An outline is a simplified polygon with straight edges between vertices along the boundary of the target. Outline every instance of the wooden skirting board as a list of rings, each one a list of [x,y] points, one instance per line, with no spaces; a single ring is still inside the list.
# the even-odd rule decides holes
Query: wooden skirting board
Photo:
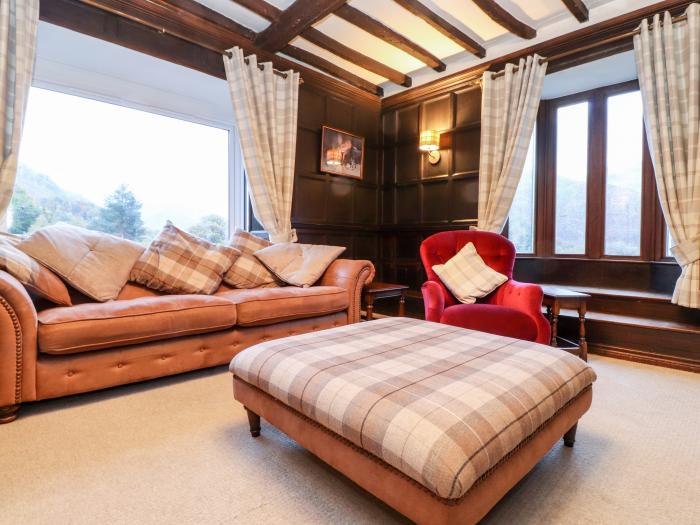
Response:
[[[659,354],[654,354],[636,351],[632,349],[612,346],[603,344],[589,342],[588,348],[588,352],[594,354],[630,361],[676,369],[697,373],[700,373],[700,361],[695,361],[674,357],[670,357]]]

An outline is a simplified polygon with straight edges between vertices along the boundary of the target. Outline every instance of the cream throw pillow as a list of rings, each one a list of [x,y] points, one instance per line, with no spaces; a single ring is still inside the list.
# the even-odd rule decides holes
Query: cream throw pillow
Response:
[[[171,221],[167,221],[165,227],[135,264],[131,272],[130,279],[152,289],[179,294],[212,294],[220,285],[224,274],[240,255],[240,251],[230,247],[214,244],[186,232],[174,226]]]
[[[465,245],[458,253],[443,265],[434,265],[432,269],[460,303],[470,304],[475,303],[477,299],[485,296],[507,281],[508,277],[494,270],[484,263],[483,259],[478,254],[472,242]]]
[[[312,285],[320,278],[331,263],[344,251],[346,247],[315,245],[292,243],[279,243],[255,252],[255,256],[273,273],[281,280],[292,285],[302,287],[308,287]]]
[[[72,286],[90,298],[102,302],[115,299],[128,280],[130,270],[145,248],[134,242],[111,235],[66,224],[58,224],[40,229],[18,244],[18,248],[56,273]]]

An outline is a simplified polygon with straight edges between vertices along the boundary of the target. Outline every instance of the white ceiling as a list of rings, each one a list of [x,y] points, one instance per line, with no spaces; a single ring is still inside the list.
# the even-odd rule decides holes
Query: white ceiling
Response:
[[[482,44],[487,50],[487,57],[481,59],[465,51],[461,47],[391,0],[350,0],[348,3],[412,40],[443,60],[447,65],[447,71],[438,73],[411,56],[334,15],[330,15],[314,25],[317,29],[344,44],[411,76],[416,86],[479,64],[532,45],[623,14],[657,2],[659,0],[584,0],[589,9],[590,20],[584,24],[579,23],[560,0],[498,0],[499,4],[517,18],[537,30],[537,37],[526,41],[512,34],[491,20],[470,0],[420,0],[429,8]],[[344,60],[298,37],[293,44],[334,62],[345,69],[371,82],[382,85],[386,96],[407,89],[389,82],[385,78]],[[200,3],[257,32],[267,28],[269,22],[235,3],[235,0],[196,0]],[[294,0],[267,0],[280,9],[288,7]]]

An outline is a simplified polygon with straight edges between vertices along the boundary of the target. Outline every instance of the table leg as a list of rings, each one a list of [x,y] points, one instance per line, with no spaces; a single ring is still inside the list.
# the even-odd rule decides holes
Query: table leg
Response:
[[[405,315],[405,293],[403,290],[400,295],[399,303],[398,316],[400,317],[404,317]]]
[[[579,342],[580,358],[587,362],[587,343],[586,338],[585,323],[586,309],[587,307],[586,302],[581,302],[578,309],[579,317]]]
[[[551,308],[551,337],[552,335],[551,344],[553,346],[557,346],[557,341],[558,319],[560,311],[560,306],[558,301],[555,301]]]
[[[367,294],[365,298],[366,304],[366,318],[368,321],[373,319],[373,304],[374,298],[371,294]]]

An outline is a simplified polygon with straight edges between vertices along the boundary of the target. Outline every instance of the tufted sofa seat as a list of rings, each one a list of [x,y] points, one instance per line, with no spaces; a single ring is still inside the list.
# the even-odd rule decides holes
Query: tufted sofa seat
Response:
[[[91,391],[228,363],[236,353],[258,342],[358,322],[360,317],[360,297],[363,286],[374,278],[374,267],[370,261],[339,259],[331,264],[315,286],[304,288],[289,287],[236,290],[224,286],[214,295],[168,295],[128,283],[114,302],[97,303],[75,293],[73,306],[57,307],[33,300],[23,286],[8,273],[0,270],[0,424],[14,420],[22,403]]]

